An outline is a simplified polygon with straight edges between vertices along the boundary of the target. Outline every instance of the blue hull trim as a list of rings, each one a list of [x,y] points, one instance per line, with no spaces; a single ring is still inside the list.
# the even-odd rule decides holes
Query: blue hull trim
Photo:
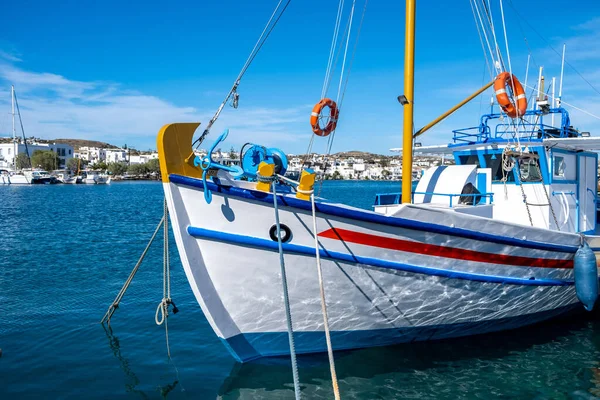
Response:
[[[397,329],[385,329],[361,331],[330,331],[334,350],[345,350],[392,345],[417,341],[437,340],[488,333],[504,330],[514,329],[544,321],[582,308],[581,304],[574,304],[562,308],[531,314],[497,320],[422,327],[409,327]],[[222,341],[238,362],[247,362],[258,358],[289,355],[289,346],[288,335],[286,331],[280,332],[250,333],[240,334]],[[300,354],[327,352],[324,332],[320,331],[294,332],[294,336],[296,351]]]
[[[344,218],[384,225],[448,235],[499,244],[549,251],[573,254],[578,250],[578,246],[559,245],[494,235],[460,228],[451,228],[446,226],[400,218],[385,216],[370,212],[342,207],[322,202],[316,202],[315,206],[318,213]],[[273,205],[273,196],[269,193],[238,188],[221,186],[211,182],[207,182],[207,187],[212,191],[235,197],[240,197]],[[277,200],[280,205],[299,209],[310,212],[312,211],[310,202],[290,197],[278,195]],[[169,175],[170,182],[198,188],[204,190],[204,185],[202,180],[174,174]]]
[[[320,249],[321,258],[355,264],[361,264],[375,267],[447,278],[489,283],[535,286],[569,286],[574,284],[574,280],[544,279],[532,279],[478,274],[419,266],[368,257],[365,257]],[[244,246],[249,246],[271,251],[278,251],[278,243],[271,240],[234,234],[193,227],[188,227],[187,231],[193,237],[224,242]],[[315,249],[311,247],[287,243],[282,243],[283,252],[315,257]]]

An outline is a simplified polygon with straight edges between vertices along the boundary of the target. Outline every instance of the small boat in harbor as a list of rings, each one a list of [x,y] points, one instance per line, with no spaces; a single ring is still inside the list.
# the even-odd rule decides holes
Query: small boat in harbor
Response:
[[[225,131],[202,158],[194,153],[193,144],[201,144],[225,104],[236,92],[240,77],[201,136],[192,141],[199,123],[177,123],[164,126],[158,134],[157,143],[164,190],[178,251],[189,283],[211,327],[237,361],[290,354],[292,342],[297,353],[327,352],[326,332],[330,332],[331,346],[336,350],[451,338],[517,328],[539,322],[576,310],[593,307],[598,295],[598,273],[593,251],[600,251],[600,236],[596,236],[597,168],[600,139],[573,128],[567,111],[555,97],[549,101],[539,82],[534,107],[528,110],[526,92],[516,77],[504,69],[498,53],[490,55],[497,70],[491,82],[477,93],[494,86],[495,108],[474,128],[454,130],[450,144],[412,149],[415,138],[425,130],[413,131],[414,28],[415,0],[407,0],[405,93],[398,98],[404,109],[403,186],[401,194],[380,199],[372,212],[314,197],[315,172],[304,168],[297,183],[285,177],[287,158],[281,150],[261,145],[245,145],[240,167],[213,162],[212,153],[229,134]],[[333,135],[341,113],[336,101],[324,97],[316,104],[310,116],[312,131],[319,137]],[[413,190],[412,157],[415,152],[452,154],[457,165],[443,165],[427,169]],[[554,115],[560,121],[557,125],[547,123]]]
[[[30,184],[52,184],[59,183],[57,179],[46,171],[39,169],[35,169],[33,170],[23,170],[22,172]]]
[[[13,171],[4,170],[0,170],[0,184],[51,184],[60,183],[57,178],[51,175],[47,171],[41,170],[23,170],[19,172]]]
[[[106,184],[110,183],[110,177],[107,175],[98,170],[84,170],[83,172],[84,174],[83,183],[88,184]]]
[[[31,182],[23,174],[14,171],[4,170],[0,170],[0,184],[30,184]]]

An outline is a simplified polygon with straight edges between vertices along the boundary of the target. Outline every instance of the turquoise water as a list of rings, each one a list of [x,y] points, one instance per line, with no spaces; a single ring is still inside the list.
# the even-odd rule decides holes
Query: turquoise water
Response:
[[[172,296],[181,312],[168,318],[172,362],[167,357],[164,328],[154,324],[154,312],[162,297],[162,250],[160,240],[154,245],[113,318],[111,335],[98,323],[135,264],[162,214],[162,187],[159,183],[136,182],[97,186],[74,185],[36,186],[0,186],[0,388],[0,399],[25,398],[104,399],[111,398],[278,399],[293,398],[291,367],[285,358],[240,365],[235,363],[208,325],[187,283],[171,238]],[[493,399],[588,399],[600,394],[600,323],[595,315],[583,315],[504,333],[432,343],[422,343],[336,353],[336,362],[342,399]],[[352,205],[368,208],[377,192],[400,191],[398,182],[341,182],[325,182],[322,195],[333,200],[349,199]],[[299,373],[305,398],[333,398],[326,355],[300,357]]]

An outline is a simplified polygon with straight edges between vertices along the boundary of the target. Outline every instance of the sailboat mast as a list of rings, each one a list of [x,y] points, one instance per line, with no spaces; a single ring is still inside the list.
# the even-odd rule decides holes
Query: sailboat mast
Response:
[[[413,111],[414,89],[414,62],[415,28],[416,0],[406,0],[406,17],[405,40],[404,93],[404,95],[407,101],[404,105],[403,138],[402,184],[402,203],[411,203],[412,197],[412,181],[413,145]]]
[[[17,145],[16,133],[15,124],[15,105],[14,98],[15,100],[14,93],[14,85],[11,85],[11,106],[12,122],[13,144],[13,169],[16,170]]]

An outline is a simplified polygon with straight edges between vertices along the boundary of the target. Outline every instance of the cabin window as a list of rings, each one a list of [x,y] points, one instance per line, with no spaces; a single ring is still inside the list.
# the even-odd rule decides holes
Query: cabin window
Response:
[[[11,154],[11,150],[9,147],[7,150],[7,154],[10,155]]]
[[[541,170],[539,164],[539,159],[529,158],[524,158],[519,160],[520,178],[522,182],[542,182]]]
[[[470,155],[460,155],[458,156],[460,164],[461,165],[477,165],[478,169],[480,167],[479,163],[479,159],[477,154],[472,154]]]
[[[552,159],[552,168],[553,178],[560,180],[576,180],[576,154],[554,153]]]
[[[490,168],[491,172],[492,182],[501,182],[506,176],[506,182],[515,182],[515,179],[513,170],[507,172],[502,170],[502,153],[496,154],[484,154],[485,168]]]
[[[554,178],[555,177],[560,178],[564,178],[565,176],[565,170],[566,164],[563,156],[554,156],[553,161]]]

